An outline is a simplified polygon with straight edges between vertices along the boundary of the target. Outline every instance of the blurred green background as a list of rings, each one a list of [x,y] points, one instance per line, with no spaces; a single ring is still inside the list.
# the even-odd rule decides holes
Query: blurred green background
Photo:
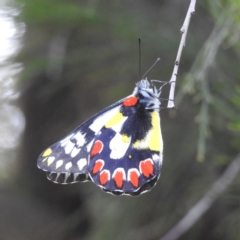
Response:
[[[138,38],[142,38],[142,73],[147,70],[159,56],[161,60],[148,75],[148,79],[169,80],[171,76],[181,35],[179,31],[184,20],[190,0],[166,0],[110,1],[86,0],[6,0],[0,2],[0,85],[0,239],[8,240],[49,239],[69,240],[122,239],[154,240],[162,238],[209,190],[214,182],[218,180],[240,152],[240,19],[240,0],[197,0],[196,11],[191,20],[186,45],[182,56],[176,89],[176,109],[160,111],[164,145],[164,158],[162,172],[159,182],[152,191],[135,198],[125,196],[117,197],[105,193],[91,183],[81,183],[70,185],[57,185],[47,180],[45,174],[36,167],[37,156],[46,148],[63,137],[93,114],[116,101],[132,93],[135,83],[139,81],[138,68]],[[186,232],[178,239],[195,240],[240,240],[240,179],[237,175],[224,193],[218,196],[205,214]],[[169,86],[165,86],[162,97],[168,97]],[[236,161],[236,166],[240,165],[240,161]]]

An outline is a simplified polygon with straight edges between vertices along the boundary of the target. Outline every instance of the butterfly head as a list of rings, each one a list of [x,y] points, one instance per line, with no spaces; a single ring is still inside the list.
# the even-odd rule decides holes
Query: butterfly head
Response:
[[[161,104],[159,98],[161,91],[157,89],[155,85],[154,84],[150,84],[148,80],[146,79],[142,79],[137,83],[135,88],[133,94],[134,95],[138,96],[140,100],[140,103],[144,105],[145,107],[145,109],[150,109],[154,110],[155,109],[159,109]]]

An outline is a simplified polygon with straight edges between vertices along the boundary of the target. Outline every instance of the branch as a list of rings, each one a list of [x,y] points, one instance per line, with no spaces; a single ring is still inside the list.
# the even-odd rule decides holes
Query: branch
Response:
[[[210,189],[188,212],[168,233],[163,236],[160,240],[175,240],[179,238],[180,237],[192,227],[199,219],[211,206],[214,202],[229,186],[234,180],[237,176],[240,171],[240,154],[238,154],[238,155],[230,164],[218,180],[215,181],[215,182]]]
[[[219,50],[219,48],[231,31],[233,22],[229,17],[227,17],[225,12],[218,17],[217,22],[214,27],[209,37],[200,50],[191,68],[190,72],[186,78],[185,82],[183,84],[183,88],[179,91],[177,95],[176,100],[179,104],[183,98],[186,93],[192,93],[196,91],[194,87],[198,81],[200,82],[207,78],[207,73],[208,75],[209,70],[214,64],[216,60],[217,53]],[[203,91],[200,88],[199,92]]]
[[[172,75],[170,81],[171,85],[169,95],[169,99],[168,103],[167,108],[173,108],[175,107],[174,102],[174,95],[176,82],[179,65],[182,52],[183,48],[184,47],[186,42],[186,38],[190,21],[191,17],[191,15],[195,12],[195,8],[196,0],[191,0],[183,25],[180,30],[182,34],[182,35],[178,51],[174,67]]]

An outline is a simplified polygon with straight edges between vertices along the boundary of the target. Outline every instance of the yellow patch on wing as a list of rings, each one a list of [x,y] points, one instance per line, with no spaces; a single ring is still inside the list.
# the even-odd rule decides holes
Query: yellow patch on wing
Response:
[[[42,157],[46,157],[50,155],[52,153],[52,149],[51,148],[47,148],[49,149],[46,149],[42,155]]]
[[[115,125],[122,121],[124,118],[123,114],[120,112],[119,112],[113,116],[105,125],[106,128],[110,128]]]
[[[129,135],[128,137],[125,133],[123,136],[122,134],[122,141],[126,143],[130,142],[130,140]]]
[[[155,111],[151,113],[152,121],[151,119],[152,127],[147,134],[146,132],[146,136],[144,139],[136,141],[133,145],[134,148],[139,149],[149,149],[153,151],[162,151],[162,138],[160,126],[160,120],[158,112],[155,112]]]
[[[151,115],[152,115],[152,126],[153,126],[151,130],[150,129],[149,138],[149,144],[150,150],[155,151],[161,151],[162,149],[162,138],[160,126],[160,120],[158,112],[154,111]]]

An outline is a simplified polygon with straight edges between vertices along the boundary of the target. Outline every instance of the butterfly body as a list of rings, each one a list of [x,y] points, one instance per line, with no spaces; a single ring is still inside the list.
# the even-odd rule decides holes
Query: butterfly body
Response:
[[[150,190],[156,183],[159,177],[162,163],[162,157],[163,143],[161,134],[159,113],[160,103],[159,97],[160,92],[146,80],[142,80],[136,84],[133,94],[102,110],[77,128],[62,140],[54,144],[42,153],[38,159],[38,167],[47,172],[47,177],[51,180],[58,183],[71,183],[81,181],[92,181],[102,189],[107,192],[117,195],[125,194],[135,196]]]

